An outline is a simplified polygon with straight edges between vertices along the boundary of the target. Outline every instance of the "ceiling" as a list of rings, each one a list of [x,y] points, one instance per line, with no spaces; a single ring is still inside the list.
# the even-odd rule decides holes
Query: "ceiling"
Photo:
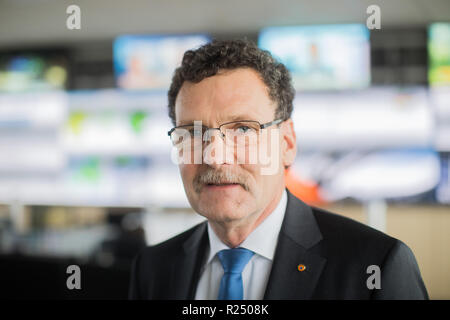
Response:
[[[99,0],[0,0],[0,47],[41,44],[59,44],[89,40],[110,39],[122,33],[172,33],[201,32],[238,34],[254,33],[263,27],[270,25],[283,25],[357,22],[364,24],[368,16],[365,9],[372,4],[377,4],[381,10],[381,29],[396,26],[422,26],[435,21],[450,21],[450,0],[295,0],[229,0],[225,1],[211,0],[139,0],[131,1]],[[66,25],[66,8],[71,4],[78,4],[81,9],[81,30],[67,30]]]

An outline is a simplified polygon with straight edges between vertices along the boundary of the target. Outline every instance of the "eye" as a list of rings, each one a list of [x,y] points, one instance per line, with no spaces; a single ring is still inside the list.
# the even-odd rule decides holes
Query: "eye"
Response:
[[[193,128],[189,128],[188,130],[191,137],[201,137],[202,135],[202,129],[200,129],[192,127]]]
[[[243,133],[244,133],[250,130],[250,127],[248,126],[239,126],[238,129],[238,131],[242,132]]]
[[[237,127],[238,134],[239,133],[247,133],[253,129],[246,125],[241,125]]]

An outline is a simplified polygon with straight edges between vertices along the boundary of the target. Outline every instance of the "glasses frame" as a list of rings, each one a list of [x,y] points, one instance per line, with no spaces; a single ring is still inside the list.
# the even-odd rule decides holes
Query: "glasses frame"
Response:
[[[231,124],[232,123],[247,122],[251,122],[258,123],[260,129],[264,129],[271,126],[280,124],[281,123],[286,120],[280,119],[276,119],[272,121],[267,123],[262,124],[258,121],[254,120],[239,120],[227,122],[220,125],[219,127],[215,128],[210,128],[206,126],[202,125],[203,128],[208,128],[204,131],[207,132],[210,130],[218,130],[221,134],[222,138],[226,136],[225,135],[221,130],[221,128],[225,125]],[[168,136],[171,137],[172,132],[177,129],[180,128],[189,127],[193,126],[193,124],[189,124],[187,125],[183,125],[174,127],[170,130],[168,132]]]

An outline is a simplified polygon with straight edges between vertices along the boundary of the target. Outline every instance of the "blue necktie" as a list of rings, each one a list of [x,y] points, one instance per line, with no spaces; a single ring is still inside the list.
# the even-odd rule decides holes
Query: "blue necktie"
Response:
[[[246,265],[254,254],[252,251],[242,248],[235,248],[233,249],[223,250],[217,253],[224,270],[224,274],[221,280],[218,298],[220,300],[243,300],[243,291],[242,272]]]

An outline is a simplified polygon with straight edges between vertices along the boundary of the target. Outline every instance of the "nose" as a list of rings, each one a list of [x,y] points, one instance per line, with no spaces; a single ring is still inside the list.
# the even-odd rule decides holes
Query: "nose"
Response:
[[[207,134],[204,148],[203,153],[203,163],[214,166],[215,165],[219,165],[224,164],[225,160],[225,145],[222,133],[218,130],[209,130]]]
[[[219,128],[208,128],[204,134],[204,140],[207,141],[211,141],[213,137],[217,137],[217,136],[223,140],[224,140],[224,135],[220,130]]]

